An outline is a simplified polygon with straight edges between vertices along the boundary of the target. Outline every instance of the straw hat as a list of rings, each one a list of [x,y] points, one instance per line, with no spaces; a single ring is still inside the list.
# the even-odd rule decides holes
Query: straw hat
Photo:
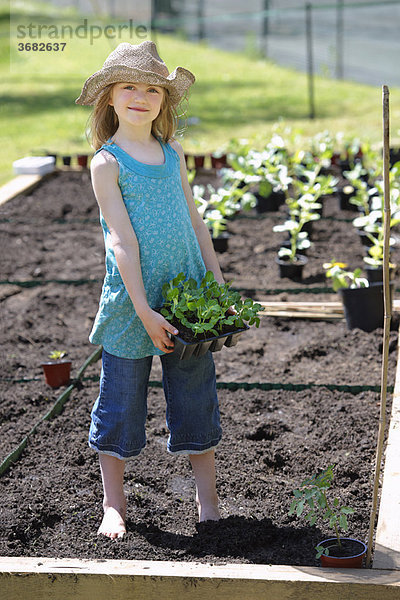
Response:
[[[195,82],[195,76],[189,71],[179,66],[170,74],[167,67],[158,54],[155,43],[151,41],[145,41],[140,44],[121,43],[106,59],[101,69],[89,77],[84,84],[80,96],[74,102],[78,104],[85,105],[94,104],[100,92],[109,84],[120,82],[143,82],[164,87],[169,90],[172,105],[178,105],[186,91]]]

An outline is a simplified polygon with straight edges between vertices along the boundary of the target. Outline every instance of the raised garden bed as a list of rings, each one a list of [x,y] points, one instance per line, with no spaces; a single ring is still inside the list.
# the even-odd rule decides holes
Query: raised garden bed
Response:
[[[349,525],[352,536],[366,539],[372,491],[372,478],[378,422],[382,332],[348,331],[343,321],[316,321],[263,317],[261,327],[243,335],[236,349],[214,354],[219,382],[232,383],[219,391],[224,438],[217,453],[218,484],[224,520],[217,524],[196,526],[193,479],[186,459],[172,457],[165,452],[166,436],[163,393],[159,387],[149,388],[148,446],[139,459],[128,463],[126,483],[128,498],[128,535],[116,544],[95,536],[101,515],[101,486],[96,455],[86,446],[90,410],[97,394],[98,381],[84,380],[82,389],[74,391],[60,416],[42,424],[19,460],[0,479],[4,508],[0,525],[0,555],[195,561],[207,563],[251,563],[314,566],[314,546],[324,532],[303,527],[287,515],[292,491],[304,477],[332,462],[339,462],[336,482],[340,496],[357,510]],[[103,243],[96,206],[87,172],[63,172],[53,176],[27,196],[18,197],[1,207],[0,224],[5,241],[1,280],[41,282],[36,287],[2,286],[2,313],[7,324],[1,338],[4,359],[1,384],[5,400],[1,403],[0,454],[4,458],[60,393],[47,387],[42,379],[40,363],[52,349],[66,349],[76,369],[94,349],[86,340],[96,311],[104,270]],[[322,263],[334,257],[356,266],[361,263],[362,249],[351,222],[325,219],[315,223],[314,247],[310,251],[307,272],[302,284],[280,279],[274,257],[283,235],[271,232],[278,213],[259,216],[255,213],[229,222],[229,231],[234,233],[228,253],[219,256],[226,277],[258,299],[310,300],[309,288],[327,288]],[[391,335],[389,384],[393,386],[397,356],[397,318]],[[326,200],[326,216],[348,220],[348,214],[339,211],[336,197]],[[319,290],[311,299],[332,300],[337,296]],[[151,379],[160,382],[160,366],[155,359]],[[86,376],[98,376],[100,364],[90,366]],[[245,386],[240,384],[276,383],[276,390],[268,386]],[[75,285],[47,280],[80,281]]]

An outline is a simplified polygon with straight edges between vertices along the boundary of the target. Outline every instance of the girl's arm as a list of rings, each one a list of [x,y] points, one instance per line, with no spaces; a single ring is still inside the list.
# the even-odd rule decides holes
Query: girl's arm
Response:
[[[130,221],[118,184],[118,173],[119,169],[117,161],[106,150],[95,155],[90,164],[93,190],[100,208],[111,234],[112,244],[118,268],[126,288],[134,306],[136,312],[156,347],[165,352],[173,352],[173,343],[166,333],[178,334],[177,330],[158,313],[151,309],[148,303],[144,287],[141,269],[139,247],[136,235]]]
[[[182,186],[189,208],[192,224],[198,240],[206,269],[212,271],[216,280],[220,283],[225,283],[208,229],[197,209],[194,201],[192,191],[187,176],[186,163],[183,150],[180,143],[175,140],[170,143],[171,147],[176,150],[180,157],[180,169]]]

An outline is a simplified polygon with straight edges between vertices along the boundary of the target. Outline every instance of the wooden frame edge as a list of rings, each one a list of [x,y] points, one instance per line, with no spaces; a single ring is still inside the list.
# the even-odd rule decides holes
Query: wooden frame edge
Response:
[[[34,600],[87,600],[90,596],[100,600],[161,600],[173,600],[184,598],[200,600],[254,600],[264,598],[271,600],[307,600],[349,598],[353,600],[398,600],[400,593],[399,571],[350,569],[324,569],[316,567],[281,566],[242,564],[232,564],[216,565],[187,562],[108,560],[91,560],[19,557],[0,557],[0,588],[6,600],[20,600],[25,597]]]
[[[379,512],[374,554],[373,567],[379,569],[400,569],[400,470],[399,466],[400,446],[400,331],[399,329],[398,355],[395,382],[389,431],[385,455],[385,463]]]

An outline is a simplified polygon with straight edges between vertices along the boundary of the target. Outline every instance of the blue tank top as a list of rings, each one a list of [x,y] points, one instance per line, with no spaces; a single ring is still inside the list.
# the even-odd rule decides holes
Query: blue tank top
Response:
[[[158,139],[164,154],[164,163],[160,165],[149,165],[138,161],[113,142],[110,138],[96,153],[103,149],[113,154],[119,165],[118,184],[133,228],[138,240],[143,281],[149,306],[154,309],[163,305],[162,286],[180,272],[200,282],[206,271],[199,244],[191,222],[190,213],[181,183],[179,154],[170,146]],[[131,358],[142,358],[146,356],[164,354],[152,342],[135,310],[118,269],[112,245],[110,232],[100,210],[100,221],[104,237],[106,270],[98,310],[89,339],[90,343],[102,345],[107,352],[120,357]]]

